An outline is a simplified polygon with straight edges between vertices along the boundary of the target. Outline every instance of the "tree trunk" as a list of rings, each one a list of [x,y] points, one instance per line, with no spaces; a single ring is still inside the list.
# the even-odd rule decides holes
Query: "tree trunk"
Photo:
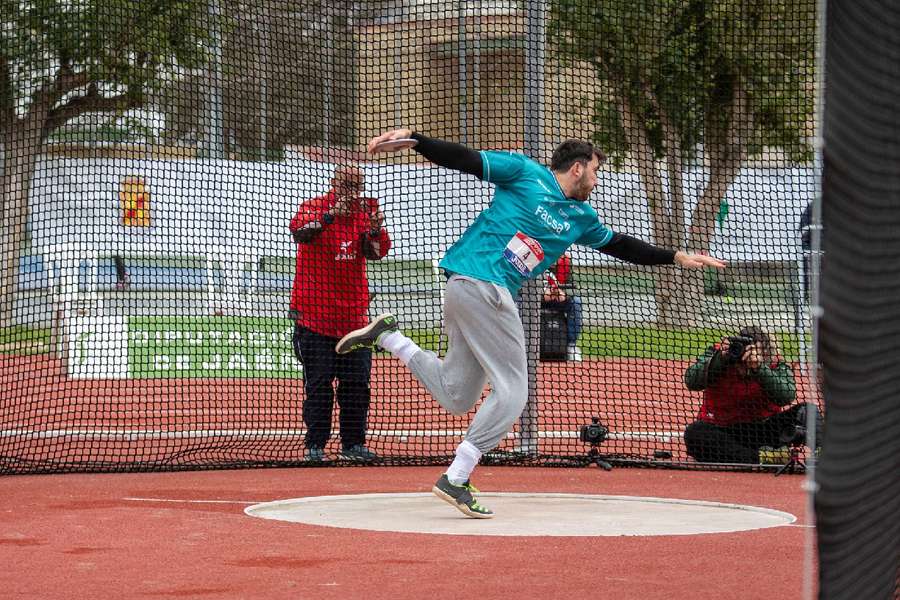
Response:
[[[709,182],[696,206],[692,215],[688,248],[694,252],[708,253],[715,228],[715,219],[727,190],[737,177],[743,164],[748,157],[747,147],[754,125],[748,97],[737,77],[732,87],[732,99],[725,108],[727,112],[727,119],[722,126],[716,126],[714,120],[707,124],[706,135],[706,149],[710,172]]]
[[[666,166],[668,177],[671,221],[670,226],[670,236],[666,247],[678,250],[685,248],[687,229],[685,217],[685,205],[683,183],[684,162],[679,133],[668,114],[665,110],[659,109],[660,120],[665,142]],[[698,311],[698,299],[702,299],[702,279],[700,286],[685,279],[683,270],[673,266],[661,266],[657,268],[661,278],[667,281],[670,292],[663,303],[658,302],[659,320],[660,324],[676,327],[690,327],[695,325]]]
[[[668,240],[670,247],[680,249],[684,247],[686,234],[685,208],[683,182],[683,171],[684,167],[682,150],[678,132],[665,112],[661,111],[660,116],[666,147],[666,164],[669,186],[670,212],[671,219],[670,236]]]
[[[634,109],[623,94],[619,98],[619,107],[627,142],[637,162],[638,171],[648,198],[654,243],[662,247],[675,248],[677,235],[674,228],[675,219],[663,182],[646,129],[641,121],[636,117]],[[684,325],[682,315],[672,310],[677,303],[677,274],[673,266],[654,267],[655,289],[654,293],[657,310],[657,322],[662,325],[673,326]],[[680,191],[680,167],[678,167],[677,182]],[[670,193],[673,188],[670,172]]]
[[[727,118],[723,121],[716,120],[715,111],[705,128],[705,146],[710,174],[709,181],[692,213],[690,232],[687,241],[687,250],[696,253],[709,254],[717,216],[721,202],[725,197],[728,189],[735,180],[748,156],[747,145],[752,134],[753,120],[747,95],[737,77],[732,87],[731,99],[723,109]],[[704,270],[681,270],[679,288],[690,298],[697,298],[700,306],[705,295]]]
[[[637,162],[638,172],[647,196],[651,219],[651,223],[654,240],[657,244],[666,244],[670,235],[667,225],[668,220],[667,201],[661,176],[657,168],[652,147],[644,127],[635,114],[628,100],[620,97],[620,111],[628,144]]]
[[[620,99],[620,111],[628,143],[637,162],[637,168],[647,196],[650,212],[653,240],[656,244],[665,245],[669,243],[671,234],[669,223],[668,203],[661,175],[657,167],[652,146],[645,128],[630,103],[627,99]]]
[[[2,212],[3,234],[0,246],[0,327],[6,328],[14,325],[14,306],[17,292],[20,257],[25,239],[30,184],[39,154],[42,140],[43,114],[30,114],[23,119],[17,120],[7,129],[4,142],[5,158],[3,166]]]

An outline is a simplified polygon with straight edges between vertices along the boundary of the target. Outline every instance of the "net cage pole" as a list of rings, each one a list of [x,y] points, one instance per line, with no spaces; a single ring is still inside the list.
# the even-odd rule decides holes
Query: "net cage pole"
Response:
[[[547,7],[544,1],[528,0],[525,5],[526,36],[525,40],[524,131],[524,147],[526,155],[539,160],[546,157],[543,132],[544,112],[544,82],[546,21]],[[525,331],[528,371],[528,399],[520,420],[520,449],[524,454],[537,455],[539,441],[538,370],[540,355],[541,304],[542,284],[538,279],[531,279],[522,286],[522,319]]]
[[[823,393],[828,408],[823,451],[815,470],[815,512],[818,547],[818,597],[822,600],[853,598],[888,600],[900,597],[900,424],[900,336],[900,260],[900,126],[900,8],[890,0],[828,0],[825,45],[823,137],[821,314],[818,352],[822,363]]]
[[[223,62],[221,21],[222,15],[220,0],[208,0],[208,11],[207,15],[211,36],[211,46],[210,51],[211,63],[209,71],[209,89],[206,97],[204,118],[205,122],[202,151],[206,157],[219,159],[226,158],[222,78]]]

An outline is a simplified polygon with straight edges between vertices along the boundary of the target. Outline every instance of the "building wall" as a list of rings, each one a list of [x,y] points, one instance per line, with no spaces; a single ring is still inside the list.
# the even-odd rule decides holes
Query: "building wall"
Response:
[[[457,140],[479,148],[521,149],[524,145],[525,109],[525,28],[522,16],[516,12],[460,18],[422,19],[359,27],[356,32],[359,64],[358,72],[360,89],[356,128],[360,145],[384,130],[395,127],[411,127],[433,136]],[[589,137],[592,132],[590,123],[592,99],[598,90],[590,68],[583,65],[563,67],[551,53],[545,55],[544,134],[547,144],[540,158],[548,159],[551,148],[566,137]],[[468,49],[461,60],[460,46]],[[459,74],[464,71],[466,76],[463,82]],[[384,160],[403,160],[394,156]]]

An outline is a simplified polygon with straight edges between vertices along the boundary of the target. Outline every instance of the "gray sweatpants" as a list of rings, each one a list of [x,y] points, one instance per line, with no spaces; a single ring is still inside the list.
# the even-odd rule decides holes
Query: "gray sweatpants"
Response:
[[[523,329],[516,305],[509,291],[505,287],[455,274],[447,281],[444,308],[444,323],[450,346],[443,361],[430,351],[417,352],[408,363],[411,371],[445,409],[456,415],[466,414],[480,398],[486,382],[490,382],[492,391],[478,410],[464,438],[484,453],[497,446],[519,417],[527,401],[528,389],[527,364]]]

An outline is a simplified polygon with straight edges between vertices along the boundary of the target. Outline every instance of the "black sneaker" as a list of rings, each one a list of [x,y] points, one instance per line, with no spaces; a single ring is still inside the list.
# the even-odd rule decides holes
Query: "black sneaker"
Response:
[[[341,450],[340,456],[345,459],[356,462],[373,462],[379,460],[380,457],[375,453],[371,451],[361,444],[357,444]]]
[[[491,518],[495,515],[490,509],[479,504],[472,494],[473,491],[478,492],[468,481],[461,485],[455,485],[450,482],[446,474],[443,474],[436,483],[432,490],[435,495],[453,506],[469,517],[483,519]]]
[[[325,452],[323,448],[318,448],[312,447],[307,449],[304,459],[306,463],[325,463],[327,459]]]
[[[386,332],[398,330],[398,323],[396,317],[390,314],[382,314],[377,317],[365,327],[352,331],[339,340],[335,348],[335,353],[342,354],[348,353],[354,350],[365,348],[372,348],[380,335]]]

